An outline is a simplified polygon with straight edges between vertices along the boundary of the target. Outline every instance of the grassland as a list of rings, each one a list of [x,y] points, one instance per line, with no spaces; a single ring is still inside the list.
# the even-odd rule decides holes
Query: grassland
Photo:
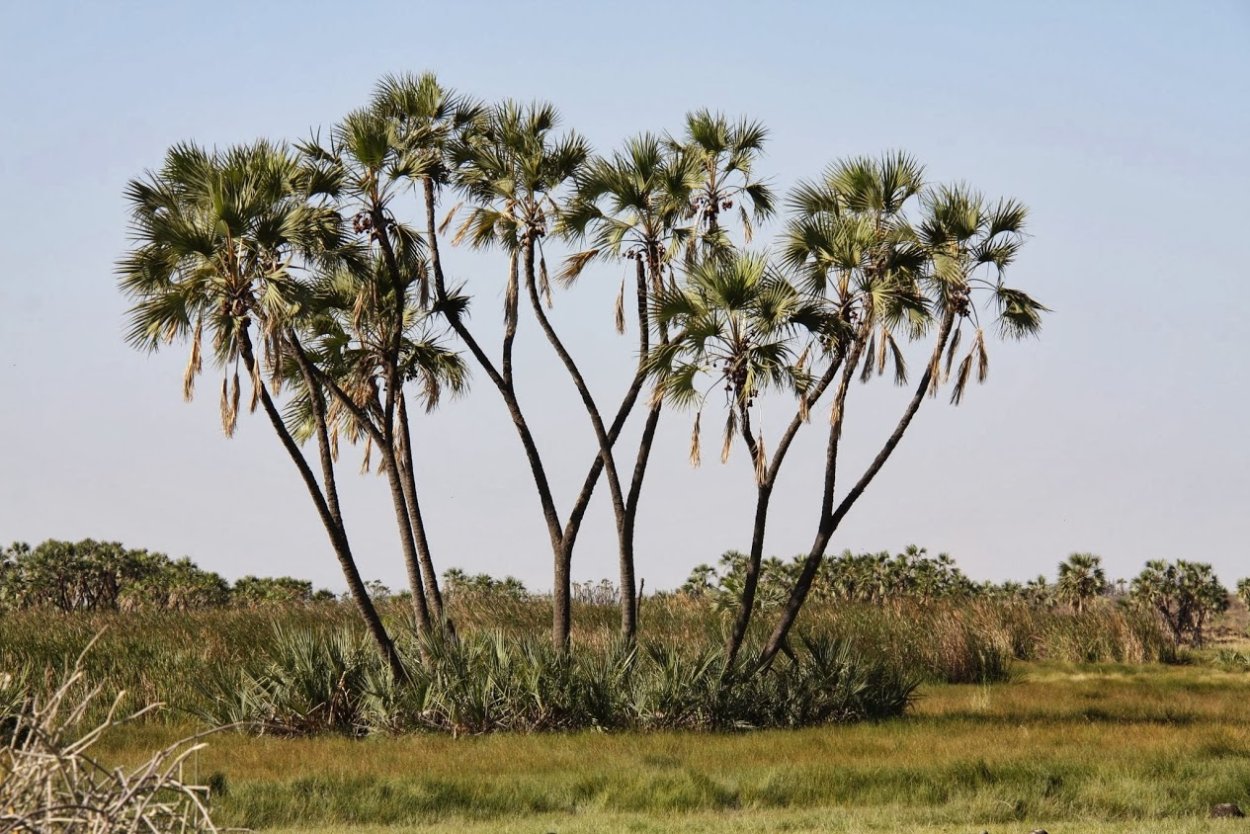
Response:
[[[1206,819],[1211,804],[1233,801],[1250,810],[1250,667],[1245,655],[1220,657],[1214,649],[1165,656],[1174,663],[1147,662],[1137,655],[1140,638],[1113,619],[1021,615],[1018,622],[986,608],[938,633],[929,619],[920,630],[897,631],[910,614],[891,619],[860,611],[841,627],[872,637],[878,650],[904,650],[934,666],[905,717],[853,725],[731,733],[634,732],[500,733],[455,738],[441,733],[375,734],[361,740],[333,733],[297,738],[221,733],[190,762],[190,779],[213,785],[215,818],[222,825],[283,832],[400,834],[404,832],[611,834],[615,832],[928,832],[1033,831],[1183,832],[1244,830],[1244,822]],[[106,738],[101,750],[108,763],[125,764],[205,726],[177,703],[203,694],[193,679],[209,679],[262,647],[268,615],[253,611],[137,619],[9,617],[0,622],[0,665],[39,664],[63,657],[101,625],[109,628],[93,656],[95,676],[175,703],[162,720],[132,724]],[[961,683],[968,648],[1013,644],[1010,666],[979,682]],[[337,628],[350,621],[349,611],[287,611],[279,618],[286,627]],[[713,626],[676,607],[662,612],[668,627],[694,635]],[[1244,612],[1235,611],[1231,628],[1244,635]],[[1118,662],[1079,662],[1090,656],[1129,658]],[[511,623],[525,623],[525,609],[507,613]],[[579,639],[591,644],[601,632],[589,627]]]
[[[1170,831],[1241,830],[1239,823],[1205,820],[1212,803],[1250,803],[1250,673],[1223,670],[1197,659],[1185,666],[1026,664],[1006,684],[925,685],[910,717],[875,724],[734,734],[505,734],[456,739],[433,735],[355,740],[339,737],[289,739],[223,734],[194,762],[198,777],[220,787],[214,804],[220,821],[230,825],[286,831],[541,832],[934,831],[1029,830]],[[148,724],[107,740],[106,755],[120,763],[164,743],[191,727]]]

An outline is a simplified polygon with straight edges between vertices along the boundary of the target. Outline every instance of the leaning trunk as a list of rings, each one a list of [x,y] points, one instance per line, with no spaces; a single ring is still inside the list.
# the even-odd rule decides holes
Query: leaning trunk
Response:
[[[772,484],[766,482],[757,486],[757,500],[752,532],[752,542],[747,564],[743,587],[733,627],[725,649],[725,671],[727,675],[732,669],[742,646],[753,614],[761,567],[768,511],[772,492]]]
[[[387,443],[381,450],[397,525],[399,530],[406,572],[412,597],[411,601],[418,634],[428,634],[431,627],[430,611],[426,601],[425,587],[422,580],[420,563],[403,480],[393,445]]]
[[[760,666],[765,668],[782,648],[806,600],[830,540],[842,520],[879,472],[898,445],[934,381],[934,374],[950,334],[954,319],[954,311],[948,310],[943,316],[932,354],[925,371],[895,429],[858,481],[832,513],[832,487],[836,469],[837,445],[840,440],[841,418],[840,414],[836,425],[831,429],[826,469],[826,498],[816,536],[799,577],[791,591],[776,627],[770,637],[760,658]],[[854,368],[855,362],[852,358],[850,369]]]
[[[316,478],[286,426],[263,381],[259,386],[260,399],[266,414],[289,456],[299,471],[329,538],[347,584],[349,592],[379,652],[397,680],[407,680],[408,676],[397,650],[367,592],[354,559],[342,520],[337,511],[337,496],[335,492],[335,511],[332,510]],[[256,361],[248,331],[243,329],[240,340],[240,355],[249,374],[255,380],[259,379],[255,366]],[[332,462],[329,458],[329,443],[320,444],[322,451],[322,463],[332,473]],[[317,406],[318,394],[315,388],[309,392]],[[324,429],[324,412],[318,423]]]

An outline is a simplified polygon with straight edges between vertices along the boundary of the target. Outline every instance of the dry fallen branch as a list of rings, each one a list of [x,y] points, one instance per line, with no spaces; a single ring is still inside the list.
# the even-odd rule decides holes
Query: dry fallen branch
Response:
[[[203,745],[195,737],[174,743],[133,769],[107,768],[90,755],[90,750],[108,730],[160,708],[154,704],[124,716],[121,711],[124,692],[116,697],[98,722],[89,721],[90,708],[101,696],[101,687],[86,683],[81,656],[57,688],[44,697],[28,692],[0,718],[0,834],[27,832],[82,834],[216,832],[207,807],[207,789],[181,782],[182,764]]]

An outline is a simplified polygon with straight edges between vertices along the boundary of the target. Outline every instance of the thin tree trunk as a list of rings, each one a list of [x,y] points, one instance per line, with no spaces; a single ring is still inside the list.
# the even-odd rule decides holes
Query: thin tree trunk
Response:
[[[752,619],[766,533],[767,518],[773,490],[783,461],[810,408],[815,405],[834,378],[842,361],[840,356],[831,360],[830,366],[809,392],[804,394],[805,399],[783,434],[763,479],[757,483],[757,499],[752,531],[752,540],[742,594],[731,634],[726,644],[726,673],[732,670]],[[749,421],[744,417],[742,426],[744,439],[753,458],[759,453],[751,434]]]
[[[401,391],[397,409],[402,447],[397,455],[405,489],[405,496],[412,525],[427,598],[427,605],[433,618],[445,629],[454,634],[454,627],[446,613],[429,544],[416,486],[410,430],[407,415],[406,400]]]
[[[578,392],[592,425],[599,447],[599,452],[608,481],[618,540],[618,554],[621,570],[622,633],[631,640],[634,630],[634,604],[636,592],[631,554],[626,552],[624,525],[626,510],[612,449],[612,443],[596,403],[576,363],[559,338],[543,310],[536,283],[534,265],[535,241],[531,238],[526,241],[524,252],[524,277],[527,294],[541,329],[564,365]],[[571,561],[571,548],[567,548],[567,559]]]
[[[459,312],[448,305],[449,297],[440,258],[434,215],[433,181],[427,177],[424,181],[428,239],[438,301],[451,327],[465,344],[501,395],[522,444],[539,497],[542,512],[548,531],[555,563],[556,586],[553,590],[553,641],[559,648],[567,645],[570,626],[570,593],[567,562],[571,549],[566,553],[564,538],[543,463],[524,414],[516,397],[511,374],[511,341],[515,333],[515,315],[506,323],[504,359],[505,374],[501,374],[464,323]]]
[[[336,496],[333,512],[316,478],[285,424],[265,385],[261,381],[259,393],[262,405],[273,427],[289,456],[298,469],[329,538],[348,586],[349,592],[371,636],[384,660],[397,680],[407,680],[408,676],[396,649],[369,596],[354,560],[344,526],[338,513]],[[247,370],[254,380],[260,378],[255,370],[255,358],[249,334],[245,327],[240,334],[240,355]],[[323,468],[326,464],[328,442],[322,453]],[[317,397],[314,389],[311,393],[315,404]],[[332,459],[329,467],[332,473]]]
[[[833,487],[836,476],[837,452],[841,428],[841,414],[830,433],[821,518],[816,536],[799,577],[791,591],[779,620],[760,657],[760,668],[766,668],[783,645],[806,600],[830,540],[843,518],[875,478],[898,445],[934,381],[933,377],[950,334],[954,319],[954,310],[947,310],[942,319],[932,355],[908,405],[891,435],[860,478],[834,510],[833,505]],[[853,359],[847,369],[853,371],[855,363]]]
[[[388,222],[381,205],[375,198],[371,210],[375,234],[390,276],[395,299],[395,310],[390,343],[385,359],[386,390],[381,429],[383,441],[379,450],[382,454],[395,512],[418,631],[426,634],[432,626],[421,570],[422,557],[418,552],[403,476],[398,463],[395,446],[395,409],[402,394],[399,367],[406,299],[406,286],[389,234]],[[422,528],[420,532],[423,543],[424,559],[432,564]]]
[[[421,575],[420,557],[417,551],[416,539],[409,511],[403,476],[400,470],[393,443],[383,444],[380,450],[390,490],[394,513],[399,531],[406,572],[412,599],[411,603],[416,621],[417,629],[420,634],[428,634],[432,626],[430,611],[427,604],[425,587]]]
[[[316,377],[322,381],[343,407],[347,408],[377,446],[383,459],[382,466],[386,469],[403,552],[415,620],[419,633],[426,633],[431,626],[430,616],[420,572],[414,535],[409,518],[404,483],[391,437],[375,425],[365,410],[356,403],[324,372],[311,364],[292,330],[288,335],[288,340],[307,380]]]

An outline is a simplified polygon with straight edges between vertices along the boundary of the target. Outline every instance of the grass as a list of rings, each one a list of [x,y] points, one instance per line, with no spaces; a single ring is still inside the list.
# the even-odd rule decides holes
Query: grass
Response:
[[[1149,626],[1111,607],[1085,616],[974,603],[960,609],[856,608],[814,613],[806,627],[853,639],[866,651],[920,671],[926,680],[905,717],[859,724],[748,732],[559,732],[470,735],[376,733],[360,740],[335,732],[295,738],[222,733],[188,763],[187,779],[213,785],[215,819],[221,825],[290,832],[430,832],[596,832],[913,831],[1132,831],[1173,832],[1241,830],[1242,824],[1205,819],[1211,804],[1233,801],[1250,811],[1250,667],[1244,645],[1176,657]],[[96,750],[110,763],[129,764],[202,727],[189,711],[205,696],[205,684],[271,650],[278,627],[324,636],[355,624],[350,608],[331,605],[304,609],[64,617],[28,612],[0,617],[0,671],[17,670],[36,680],[41,669],[66,664],[101,626],[108,629],[87,659],[89,671],[108,687],[128,687],[141,699],[172,703],[163,720],[135,723],[107,736]],[[546,627],[541,600],[460,611],[461,633],[525,637]],[[671,599],[644,606],[644,621],[654,632],[693,642],[718,640],[720,623],[708,610]],[[580,612],[576,643],[594,652],[609,644],[615,612],[589,606]],[[402,628],[403,609],[388,610],[392,625]]]
[[[448,832],[834,831],[1063,830],[1180,831],[1231,830],[1237,823],[1204,820],[1211,804],[1231,801],[1250,809],[1250,676],[1199,664],[1180,666],[1080,665],[1026,664],[1009,684],[925,686],[911,717],[874,724],[735,734],[632,733],[504,734],[456,739],[431,735],[356,740],[340,737],[289,739],[221,735],[192,765],[222,788],[214,802],[219,822],[268,830],[365,832],[370,830]],[[181,731],[153,723],[106,740],[104,750],[116,762],[138,757]]]

